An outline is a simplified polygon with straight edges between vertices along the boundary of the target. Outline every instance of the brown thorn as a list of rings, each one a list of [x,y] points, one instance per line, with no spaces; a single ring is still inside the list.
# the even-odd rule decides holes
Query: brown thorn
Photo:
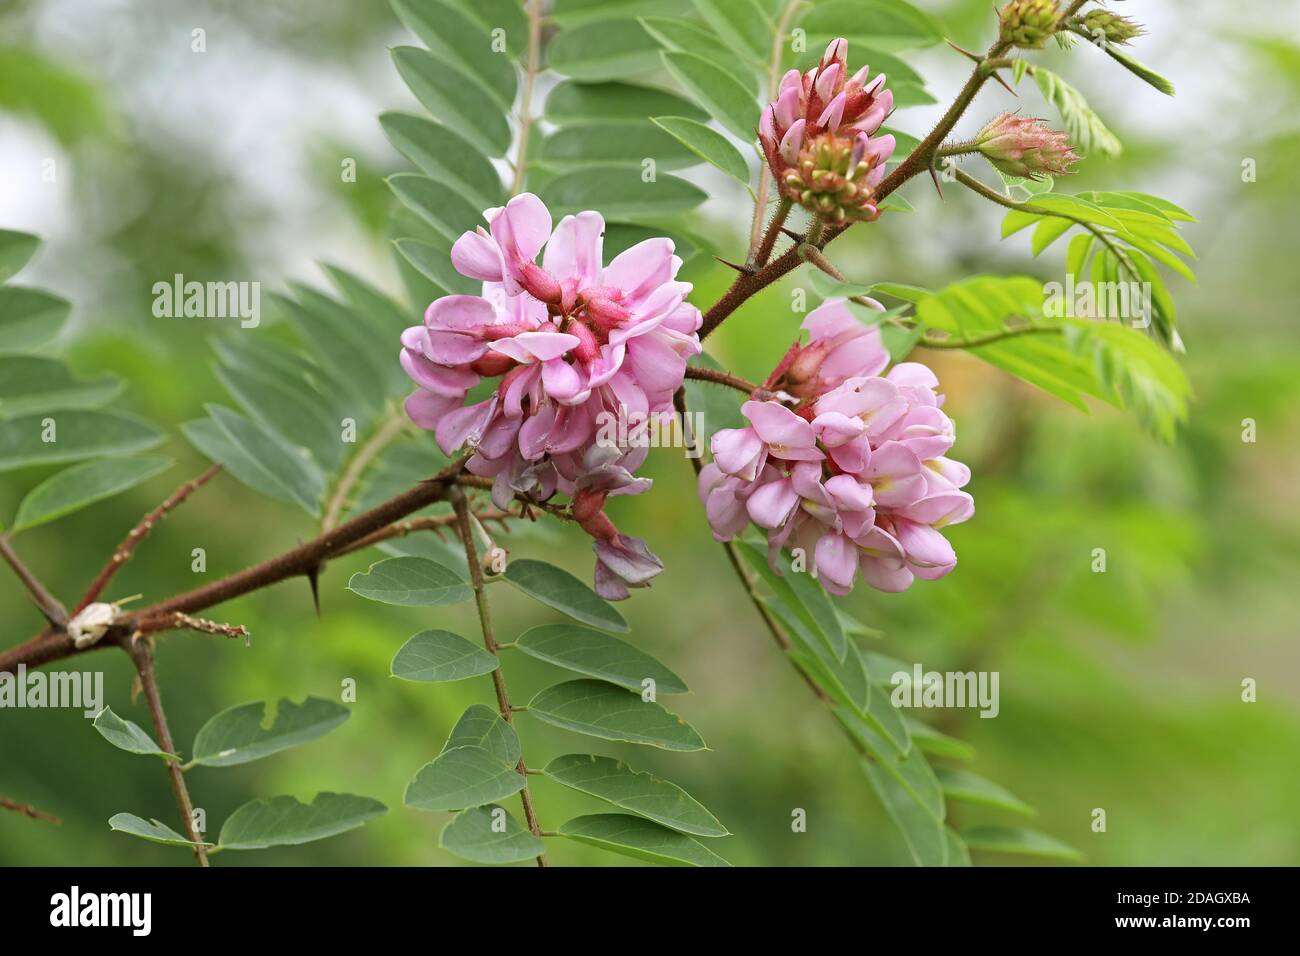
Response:
[[[319,618],[321,613],[318,582],[321,568],[320,565],[315,565],[304,572],[310,587],[314,606],[317,617]]]
[[[1000,74],[999,72],[995,71],[989,75],[995,80],[1008,92],[1019,99],[1018,94],[1015,89],[1008,84]]]
[[[742,274],[749,275],[753,274],[753,269],[748,266],[735,263],[714,254],[713,258],[720,263],[729,267]]]
[[[929,172],[935,187],[942,202],[945,201],[944,196],[938,175],[934,164],[933,158],[929,166]]]
[[[982,62],[982,56],[967,50],[947,39],[947,44],[953,49],[978,64]]]

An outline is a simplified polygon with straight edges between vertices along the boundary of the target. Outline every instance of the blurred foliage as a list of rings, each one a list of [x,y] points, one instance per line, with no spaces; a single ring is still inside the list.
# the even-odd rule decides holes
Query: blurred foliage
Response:
[[[1040,810],[1035,826],[1084,851],[1092,864],[1299,864],[1300,650],[1296,649],[1294,582],[1300,569],[1300,342],[1294,325],[1300,221],[1292,214],[1300,156],[1300,48],[1274,27],[1287,5],[1262,2],[1232,9],[1202,0],[1172,10],[1129,4],[1153,28],[1138,52],[1179,84],[1180,98],[1167,102],[1088,49],[1049,52],[1043,62],[1085,94],[1126,148],[1118,159],[1090,158],[1070,189],[1150,188],[1192,210],[1201,287],[1177,291],[1193,394],[1190,421],[1171,445],[1146,437],[1131,419],[1100,405],[1084,416],[966,356],[930,353],[960,430],[954,455],[972,465],[977,517],[950,532],[961,561],[952,576],[893,596],[856,589],[845,610],[884,632],[880,651],[934,669],[991,669],[1002,673],[999,719],[948,711],[939,725],[976,746],[979,769]],[[234,332],[150,317],[150,284],[173,274],[319,280],[304,263],[347,245],[353,270],[397,290],[382,232],[391,204],[379,174],[402,167],[372,117],[403,102],[383,48],[405,34],[382,2],[184,4],[165,19],[177,31],[204,17],[267,69],[264,83],[307,86],[328,72],[365,92],[369,138],[337,130],[332,115],[303,112],[295,119],[317,211],[249,197],[250,169],[200,144],[219,130],[196,128],[183,111],[143,116],[131,92],[169,79],[149,57],[161,26],[125,29],[111,58],[87,36],[78,47],[50,21],[86,4],[17,5],[0,18],[0,108],[35,137],[52,136],[74,177],[64,200],[70,222],[36,260],[43,283],[76,300],[69,362],[85,375],[111,369],[131,383],[126,405],[174,426],[219,396],[207,338]],[[737,864],[899,863],[907,857],[836,729],[773,647],[705,527],[689,464],[662,450],[647,465],[655,493],[614,507],[618,525],[649,540],[668,570],[622,608],[636,638],[694,689],[673,704],[708,740],[711,754],[638,753],[639,764],[686,787],[736,834],[711,846]],[[239,864],[418,864],[453,862],[435,846],[444,817],[400,807],[410,773],[436,753],[457,715],[487,692],[484,678],[430,688],[388,679],[390,657],[428,614],[368,604],[342,588],[374,555],[339,560],[324,573],[320,618],[304,581],[290,582],[213,611],[252,630],[251,648],[213,636],[174,634],[159,642],[159,677],[174,733],[183,749],[211,713],[247,700],[334,695],[349,677],[359,686],[351,721],[320,742],[244,768],[192,771],[191,786],[212,827],[253,796],[344,788],[384,800],[391,812],[358,832],[307,846],[218,859]],[[171,821],[176,811],[157,765],[108,748],[78,711],[0,711],[0,792],[63,818],[58,827],[0,813],[0,864],[186,864],[185,854],[108,832],[107,817],[122,809]],[[1059,276],[1064,249],[1031,260],[1026,241],[996,241],[1001,212],[951,188],[942,203],[923,176],[905,190],[916,210],[855,231],[832,248],[849,277],[938,287],[978,271]],[[306,519],[222,476],[158,527],[116,581],[111,595],[157,599],[261,559],[313,533]],[[133,522],[205,463],[174,433],[165,448],[180,464],[122,496],[22,537],[22,553],[59,595],[77,594]],[[736,373],[760,380],[790,342],[793,277],[742,307],[709,346]],[[587,541],[569,528],[535,527],[507,539],[513,555],[543,555],[586,579],[592,559]],[[148,722],[123,655],[90,654],[73,665],[104,670],[107,701],[125,718]],[[928,3],[957,43],[980,49],[991,33],[987,2]],[[0,577],[9,644],[35,633],[41,621],[11,577]],[[544,826],[591,809],[591,800],[534,777]],[[492,594],[502,636],[550,619],[504,588]],[[956,54],[932,51],[913,65],[941,99],[963,69]],[[529,721],[519,731],[535,764],[573,748],[563,733]],[[698,257],[688,270],[699,305],[715,300],[731,273]],[[512,694],[525,700],[554,676],[544,663],[511,659]],[[8,513],[49,471],[31,468],[0,481],[0,510]],[[716,248],[738,250],[744,241],[727,204],[707,231]],[[558,863],[604,862],[599,851],[566,841],[549,849]],[[337,159],[361,152],[359,189],[339,182]],[[469,606],[447,608],[438,625],[473,632]],[[993,90],[976,102],[972,124],[1010,99]],[[1020,90],[1026,111],[1051,115],[1028,83]],[[190,572],[191,548],[208,550],[206,579]],[[49,232],[42,221],[15,222],[0,209],[0,226]],[[1259,703],[1240,702],[1244,677],[1259,681]],[[793,807],[808,810],[808,833],[790,832]],[[1088,830],[1095,807],[1107,811],[1108,833]],[[964,805],[952,810],[965,826],[987,816]],[[1107,573],[1092,573],[1093,549],[1106,548]],[[1257,442],[1242,441],[1243,419],[1257,423]],[[1257,180],[1242,181],[1243,160],[1255,160]],[[233,125],[242,104],[224,104]]]

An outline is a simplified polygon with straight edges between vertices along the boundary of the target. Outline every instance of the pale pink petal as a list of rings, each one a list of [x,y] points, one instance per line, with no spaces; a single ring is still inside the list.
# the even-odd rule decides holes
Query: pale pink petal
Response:
[[[570,403],[584,391],[581,377],[571,364],[560,358],[553,358],[542,363],[542,379],[547,395],[559,402]]]
[[[616,256],[603,272],[602,285],[621,290],[623,294],[622,304],[629,309],[636,309],[646,297],[664,283],[672,280],[682,261],[674,255],[674,242],[667,238],[651,238],[638,243]]]
[[[420,390],[407,397],[404,404],[405,410],[411,421],[419,427],[431,431],[435,429],[446,414],[460,407],[461,399],[450,398],[427,391]]]
[[[480,230],[464,232],[452,246],[450,257],[454,268],[462,275],[482,281],[501,281],[503,277],[503,268],[501,252],[496,242]]]
[[[759,402],[750,400],[742,405],[742,412],[752,424],[754,430],[764,441],[775,449],[810,448],[814,445],[814,434],[810,423],[776,401]]]
[[[725,473],[737,476],[747,481],[753,481],[766,458],[766,451],[763,441],[752,428],[721,429],[713,435],[710,445],[711,451],[718,466]]]
[[[857,573],[859,561],[859,552],[855,543],[842,534],[825,534],[818,541],[815,548],[814,557],[819,580],[824,584],[828,581],[843,589],[851,588]]]
[[[874,506],[874,498],[871,485],[860,482],[851,475],[845,474],[835,476],[827,480],[824,485],[826,491],[839,509],[850,511],[864,511]]]
[[[791,480],[783,479],[762,485],[750,495],[746,503],[748,512],[755,524],[767,529],[779,528],[788,520],[799,502],[799,496],[794,489]]]
[[[602,267],[602,240],[605,224],[600,214],[593,211],[585,211],[562,219],[547,244],[543,258],[543,268],[562,283],[572,281],[574,289],[580,290],[600,284]]]

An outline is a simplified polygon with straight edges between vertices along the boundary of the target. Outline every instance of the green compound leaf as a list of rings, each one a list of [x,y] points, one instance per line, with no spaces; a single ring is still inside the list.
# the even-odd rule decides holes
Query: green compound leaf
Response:
[[[1085,857],[1082,853],[1043,833],[1027,829],[997,826],[981,826],[965,829],[960,835],[970,850],[1018,855],[1080,863]]]
[[[181,834],[156,819],[146,820],[134,814],[128,813],[119,813],[110,818],[109,823],[111,830],[128,834],[152,842],[164,845],[191,847],[197,845]],[[213,846],[209,842],[202,846]]]
[[[428,558],[413,556],[401,556],[377,562],[366,571],[355,573],[349,581],[348,589],[365,598],[387,604],[403,606],[437,606],[468,601],[473,597],[473,591],[455,572]]]
[[[209,719],[197,733],[194,741],[192,763],[208,766],[232,766],[250,762],[317,739],[347,721],[350,716],[350,709],[338,703],[315,697],[307,697],[300,705],[284,697],[274,705],[274,721],[270,720],[267,702],[257,701],[228,708]]]
[[[641,817],[612,813],[578,817],[562,824],[558,831],[562,836],[633,858],[670,866],[718,867],[729,866],[728,862],[690,837]]]
[[[218,841],[220,848],[234,850],[258,849],[286,845],[296,845],[331,837],[354,829],[387,812],[387,808],[377,800],[356,795],[321,792],[307,806],[291,796],[279,796],[250,802],[237,809],[223,824]]]
[[[176,756],[166,752],[138,725],[133,722],[119,717],[109,707],[105,707],[95,718],[93,726],[107,741],[122,750],[136,754],[158,756],[166,758]]]
[[[584,675],[606,681],[640,694],[646,678],[654,681],[657,694],[685,694],[689,690],[679,677],[661,663],[628,643],[596,630],[572,624],[539,625],[524,633],[516,642],[516,648],[529,656]]]
[[[610,684],[595,680],[576,680],[555,685],[539,692],[528,705],[528,713],[545,722],[564,729],[605,739],[644,744],[674,751],[693,751],[706,749],[704,741],[691,726],[656,703],[643,701],[641,697]]]
[[[497,712],[482,704],[475,704],[466,709],[453,728],[443,748],[444,752],[457,747],[473,746],[486,750],[505,766],[513,768],[518,764],[522,752],[515,730],[502,719]]]
[[[108,458],[76,465],[58,473],[38,485],[23,498],[14,521],[13,531],[34,527],[54,520],[127,490],[170,467],[174,462],[169,458],[150,456],[130,459]]]
[[[496,657],[462,637],[449,631],[433,629],[418,633],[405,642],[394,657],[391,667],[392,676],[411,681],[430,682],[456,681],[489,673],[497,669],[499,663]]]
[[[519,590],[542,603],[582,623],[606,630],[625,633],[630,629],[621,614],[570,573],[546,562],[530,559],[520,559],[509,564],[503,577]]]
[[[440,846],[458,857],[474,862],[488,864],[506,864],[533,859],[544,852],[543,841],[526,830],[503,808],[493,805],[463,810],[443,830],[440,836]]]
[[[572,789],[589,794],[678,831],[702,837],[720,837],[729,835],[729,831],[701,804],[675,784],[655,777],[648,773],[635,771],[623,762],[608,757],[582,754],[568,754],[554,759],[543,770],[547,776]]]
[[[502,799],[522,790],[525,784],[525,777],[515,769],[505,766],[488,750],[473,746],[461,746],[445,750],[436,758],[418,771],[405,791],[404,802],[406,806],[423,810],[458,810],[482,805]]]

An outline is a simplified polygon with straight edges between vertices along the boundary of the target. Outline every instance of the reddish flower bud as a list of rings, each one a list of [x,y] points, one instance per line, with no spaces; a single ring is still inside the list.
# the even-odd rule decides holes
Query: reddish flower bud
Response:
[[[1052,130],[1042,119],[1021,117],[1004,112],[988,123],[977,135],[975,143],[979,150],[997,169],[1009,175],[1037,179],[1044,175],[1065,175],[1073,172],[1069,167],[1079,159],[1067,142],[1067,133]]]

